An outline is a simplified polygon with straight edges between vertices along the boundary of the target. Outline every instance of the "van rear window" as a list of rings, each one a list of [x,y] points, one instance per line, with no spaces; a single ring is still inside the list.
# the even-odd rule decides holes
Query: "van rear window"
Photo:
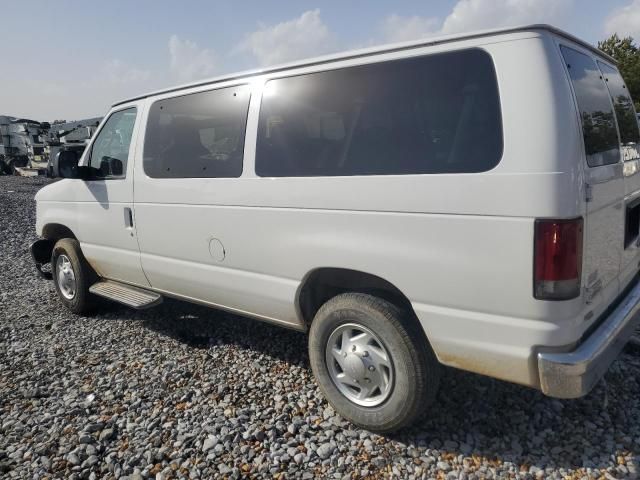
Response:
[[[337,176],[483,172],[496,167],[502,155],[503,143],[500,105],[495,71],[491,57],[482,50],[474,49],[346,68],[271,80],[266,83],[259,118],[256,158],[256,173],[261,176]]]
[[[640,131],[632,99],[621,75],[617,69],[601,62],[597,62],[603,74],[613,102],[622,144],[625,145],[640,143]]]
[[[616,127],[613,110],[608,91],[600,72],[594,60],[589,56],[568,47],[561,46],[561,52],[566,63],[577,101],[581,119],[587,162],[590,167],[595,167],[618,162],[620,158],[619,142]]]

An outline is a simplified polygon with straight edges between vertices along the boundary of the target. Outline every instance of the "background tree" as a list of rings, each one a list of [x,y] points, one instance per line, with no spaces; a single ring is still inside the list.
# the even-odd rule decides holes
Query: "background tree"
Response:
[[[635,105],[636,111],[640,113],[640,49],[634,42],[632,37],[619,38],[617,34],[614,34],[606,40],[598,43],[598,48],[613,57],[618,63],[618,67],[634,101]]]

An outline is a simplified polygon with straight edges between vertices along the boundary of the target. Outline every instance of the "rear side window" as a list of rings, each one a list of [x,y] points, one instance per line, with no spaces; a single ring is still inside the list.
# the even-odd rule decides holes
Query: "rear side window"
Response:
[[[571,48],[561,46],[562,55],[566,63],[575,94],[581,118],[587,163],[591,167],[615,163],[620,160],[619,142],[614,118],[614,114],[609,94],[595,61],[590,57]]]
[[[143,164],[145,173],[152,178],[207,178],[238,177],[242,174],[245,132],[249,102],[249,89],[245,86],[238,86],[193,94],[157,101],[150,108],[144,147],[144,157]]]
[[[635,144],[640,143],[640,133],[635,110],[630,94],[618,70],[602,62],[598,62],[600,68],[604,76],[611,97],[614,104],[615,114],[618,124],[622,145]]]
[[[502,155],[503,145],[501,116],[496,76],[490,55],[480,50],[462,51],[360,66],[272,80],[266,83],[260,112],[256,156],[256,173],[261,176],[331,176],[485,172],[497,165]]]

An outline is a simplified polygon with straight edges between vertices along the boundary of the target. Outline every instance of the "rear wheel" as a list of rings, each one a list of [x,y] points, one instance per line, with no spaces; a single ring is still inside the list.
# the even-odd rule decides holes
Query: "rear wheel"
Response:
[[[74,239],[62,239],[57,242],[53,249],[51,262],[53,278],[56,290],[60,299],[67,309],[77,314],[88,313],[95,305],[96,298],[89,292],[89,288],[98,278],[83,256],[78,242]]]
[[[394,305],[382,299],[365,294],[348,293],[334,297],[322,306],[312,322],[309,338],[309,350],[312,369],[321,389],[336,411],[354,424],[373,431],[390,432],[404,427],[419,418],[429,404],[433,402],[439,386],[440,366],[418,324]]]

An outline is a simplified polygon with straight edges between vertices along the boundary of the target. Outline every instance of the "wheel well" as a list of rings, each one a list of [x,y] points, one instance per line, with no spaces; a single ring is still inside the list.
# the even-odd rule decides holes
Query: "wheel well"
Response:
[[[321,306],[334,296],[349,292],[366,293],[386,300],[407,312],[415,316],[409,299],[394,285],[380,277],[360,271],[340,268],[320,268],[309,273],[303,282],[298,294],[298,308],[306,326],[308,326]]]
[[[46,239],[53,240],[59,240],[63,238],[68,238],[77,239],[73,232],[67,227],[61,224],[51,223],[53,224],[48,224],[43,227],[42,237]]]

